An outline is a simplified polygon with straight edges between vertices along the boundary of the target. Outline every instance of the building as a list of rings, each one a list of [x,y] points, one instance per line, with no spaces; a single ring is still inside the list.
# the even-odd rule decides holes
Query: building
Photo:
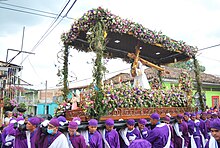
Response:
[[[1,61],[0,62],[0,101],[0,114],[2,118],[3,111],[3,107],[4,101],[3,103],[3,98],[7,97],[10,98],[15,98],[20,95],[20,90],[17,88],[20,88],[20,79],[18,74],[22,69],[22,67],[18,65],[13,64]]]
[[[57,103],[62,101],[62,91],[59,89],[48,89],[46,90],[39,90],[37,96],[38,100],[37,105],[37,109],[36,114],[51,114],[53,117],[54,113],[54,112],[58,105],[57,104]],[[46,105],[46,109],[45,111],[45,107]]]

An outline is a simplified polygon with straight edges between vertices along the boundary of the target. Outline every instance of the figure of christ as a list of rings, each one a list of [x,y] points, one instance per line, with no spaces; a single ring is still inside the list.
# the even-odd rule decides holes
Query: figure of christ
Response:
[[[136,76],[134,78],[134,82],[133,87],[137,88],[140,87],[144,89],[150,89],[150,86],[148,80],[144,71],[143,65],[139,60],[138,63],[136,70]]]

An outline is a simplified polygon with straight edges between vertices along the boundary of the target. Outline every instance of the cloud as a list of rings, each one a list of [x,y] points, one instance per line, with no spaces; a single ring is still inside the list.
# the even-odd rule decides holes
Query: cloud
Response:
[[[5,36],[8,34],[10,34],[18,32],[20,30],[22,30],[23,26],[31,27],[32,26],[38,25],[38,24],[46,19],[48,20],[48,18],[45,18],[44,17],[26,13],[16,11],[0,8],[0,17],[1,19],[0,28],[5,28],[0,30],[0,36]],[[0,2],[0,6],[3,7],[9,8],[10,9],[14,9],[18,10],[31,12],[38,13],[46,15],[49,15],[47,14],[46,14],[38,12],[32,10],[28,10],[23,8],[19,8],[12,6],[8,6],[11,5],[10,4],[28,8],[40,10],[49,12],[58,13],[60,10],[64,2],[60,0],[56,0],[56,3],[54,3],[54,0],[46,0],[48,1],[42,0],[33,0],[29,1],[27,0],[11,1],[9,0],[5,2]],[[5,5],[5,4],[9,4],[9,5]],[[49,18],[51,21],[52,19]],[[48,5],[49,3],[49,7]]]

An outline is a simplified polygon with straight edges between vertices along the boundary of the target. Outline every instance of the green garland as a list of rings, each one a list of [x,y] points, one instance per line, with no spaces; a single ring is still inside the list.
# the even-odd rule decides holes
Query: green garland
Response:
[[[68,61],[69,51],[68,46],[65,46],[64,50],[63,54],[64,52],[64,57],[63,57],[64,59],[62,72],[63,78],[63,90],[62,88],[63,95],[63,99],[66,100],[67,100],[68,92],[69,94],[68,83]]]
[[[97,22],[95,26],[89,29],[90,34],[87,34],[87,38],[89,43],[90,43],[90,50],[94,51],[96,54],[96,58],[94,62],[93,73],[93,82],[99,90],[100,89],[102,88],[102,82],[106,68],[103,64],[102,61],[104,55],[104,51],[106,48],[105,37],[106,33],[105,28],[104,22],[103,24],[100,20],[100,22]]]
[[[197,91],[199,95],[200,107],[201,110],[204,111],[205,111],[206,108],[205,105],[206,100],[204,99],[203,101],[202,90],[202,85],[200,77],[200,73],[198,60],[197,60],[195,56],[192,57],[194,61],[194,69],[197,85]]]
[[[99,119],[102,115],[106,115],[107,114],[105,105],[103,107],[102,101],[104,97],[103,90],[102,82],[106,71],[106,67],[104,65],[102,61],[104,55],[104,51],[106,48],[106,44],[105,39],[107,34],[105,30],[105,26],[103,22],[102,21],[98,21],[95,26],[90,28],[88,32],[91,34],[87,34],[87,38],[89,43],[90,43],[90,50],[94,51],[96,54],[96,59],[94,60],[93,73],[93,82],[95,90],[95,92],[93,96],[92,95],[91,100],[95,102],[94,104],[94,108],[90,113],[90,117]]]

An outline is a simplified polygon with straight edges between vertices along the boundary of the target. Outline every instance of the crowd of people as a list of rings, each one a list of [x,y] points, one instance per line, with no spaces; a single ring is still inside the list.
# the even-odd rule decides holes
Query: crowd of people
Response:
[[[98,128],[98,121],[95,119],[89,119],[87,128],[79,129],[78,128],[81,123],[80,117],[74,117],[72,121],[67,121],[64,116],[55,117],[49,120],[34,116],[21,116],[13,117],[11,112],[8,112],[4,123],[4,127],[1,133],[2,148],[216,148],[220,147],[220,123],[219,114],[212,110],[209,111],[192,113],[186,112],[183,114],[179,114],[175,117],[171,117],[168,113],[166,117],[161,119],[159,113],[153,113],[150,117],[149,123],[146,119],[140,119],[136,121],[133,119],[126,120],[126,127],[115,128],[115,121],[112,119],[106,119],[104,128]],[[67,130],[61,130],[63,125],[67,125]]]

